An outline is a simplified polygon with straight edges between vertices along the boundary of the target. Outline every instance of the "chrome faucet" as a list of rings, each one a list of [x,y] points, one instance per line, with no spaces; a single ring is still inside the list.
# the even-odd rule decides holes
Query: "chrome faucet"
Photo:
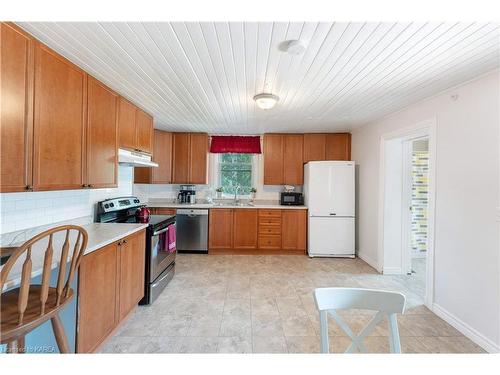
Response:
[[[240,184],[239,186],[238,184],[235,188],[234,200],[234,204],[238,204],[239,203],[238,194],[238,193],[241,188]]]

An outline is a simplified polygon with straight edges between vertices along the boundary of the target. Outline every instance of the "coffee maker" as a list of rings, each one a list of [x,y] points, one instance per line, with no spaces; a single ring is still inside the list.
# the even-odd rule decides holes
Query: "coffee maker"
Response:
[[[181,185],[180,191],[178,195],[178,202],[182,204],[195,204],[196,202],[196,194],[195,185]]]

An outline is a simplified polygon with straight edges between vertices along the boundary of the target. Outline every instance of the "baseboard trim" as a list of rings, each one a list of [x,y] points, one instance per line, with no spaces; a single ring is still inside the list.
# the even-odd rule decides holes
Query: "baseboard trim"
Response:
[[[473,328],[458,318],[439,305],[434,302],[432,309],[435,314],[444,320],[467,337],[485,350],[490,353],[500,353],[500,346],[488,338],[483,335]]]
[[[402,273],[402,269],[399,267],[384,267],[383,270],[383,274],[386,275],[401,275]]]
[[[373,268],[379,272],[381,272],[381,270],[379,268],[378,264],[375,260],[361,252],[360,251],[357,255],[358,257],[369,265]]]

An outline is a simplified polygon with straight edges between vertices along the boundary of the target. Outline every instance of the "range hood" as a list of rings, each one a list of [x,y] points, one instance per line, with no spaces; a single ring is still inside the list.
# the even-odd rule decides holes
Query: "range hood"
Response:
[[[145,154],[139,152],[131,151],[123,149],[119,149],[118,156],[118,161],[120,165],[123,165],[137,167],[158,167],[159,165],[151,160],[152,159],[151,155]]]

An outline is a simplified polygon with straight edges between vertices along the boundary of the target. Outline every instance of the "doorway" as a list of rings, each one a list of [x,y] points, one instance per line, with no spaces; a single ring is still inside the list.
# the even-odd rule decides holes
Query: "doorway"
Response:
[[[435,120],[429,120],[410,127],[386,134],[381,137],[379,216],[379,238],[378,249],[380,270],[384,275],[403,275],[412,292],[419,296],[428,307],[432,309],[433,295],[433,246],[434,200]]]

